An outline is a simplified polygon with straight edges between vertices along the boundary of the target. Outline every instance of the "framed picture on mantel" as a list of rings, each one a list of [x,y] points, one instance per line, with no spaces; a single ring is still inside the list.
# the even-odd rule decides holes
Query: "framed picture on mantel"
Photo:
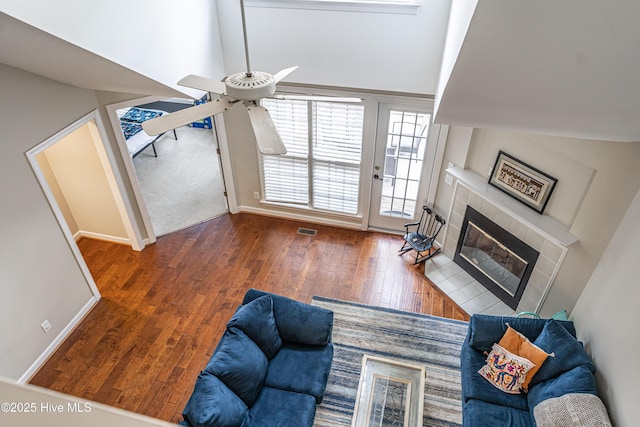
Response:
[[[546,207],[554,188],[557,183],[556,179],[532,166],[525,163],[508,154],[500,150],[498,155],[488,183],[526,205],[541,214]]]

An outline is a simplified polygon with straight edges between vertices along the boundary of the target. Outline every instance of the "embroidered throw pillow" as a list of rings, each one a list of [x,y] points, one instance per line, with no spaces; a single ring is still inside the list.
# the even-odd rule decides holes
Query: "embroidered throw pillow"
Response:
[[[493,385],[504,392],[512,394],[519,394],[527,373],[535,366],[532,362],[524,358],[514,354],[506,350],[495,342],[486,360],[486,364],[477,372],[486,379]]]
[[[533,377],[545,361],[549,355],[539,347],[530,342],[530,340],[525,336],[517,331],[509,325],[507,325],[507,330],[501,339],[498,344],[506,350],[514,354],[522,357],[532,362],[535,366],[527,373],[524,381],[521,386],[522,390],[526,392],[528,391],[528,387]]]

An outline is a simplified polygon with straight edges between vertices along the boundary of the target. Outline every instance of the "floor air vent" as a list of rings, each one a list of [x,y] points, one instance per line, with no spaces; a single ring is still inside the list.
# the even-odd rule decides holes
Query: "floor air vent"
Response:
[[[299,234],[305,235],[314,236],[317,234],[317,230],[315,230],[307,228],[300,227],[297,232]]]

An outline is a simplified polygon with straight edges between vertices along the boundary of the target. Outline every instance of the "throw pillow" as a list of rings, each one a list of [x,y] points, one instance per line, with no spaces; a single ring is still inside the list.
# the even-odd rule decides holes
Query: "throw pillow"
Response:
[[[516,355],[506,350],[498,344],[493,344],[492,349],[487,358],[486,364],[477,372],[486,379],[493,385],[504,392],[512,394],[519,394],[521,386],[525,379],[527,372],[531,370],[534,366],[532,362],[522,357]]]
[[[534,340],[534,344],[549,353],[553,353],[540,368],[532,380],[530,384],[532,386],[548,379],[553,378],[580,365],[584,365],[595,373],[595,369],[590,358],[585,351],[581,343],[566,330],[558,321],[552,319],[547,321],[540,335]]]
[[[241,330],[256,343],[269,359],[273,358],[282,346],[282,341],[275,320],[273,312],[273,301],[271,295],[266,295],[240,307],[228,323],[227,328],[236,327]]]
[[[261,390],[267,371],[268,362],[265,355],[255,343],[239,329],[229,328],[225,333],[219,346],[205,369],[205,371],[213,374],[222,380],[224,384],[241,398],[248,407],[252,406]]]
[[[194,391],[183,412],[183,417],[188,423],[194,427],[239,427],[244,426],[248,422],[249,414],[247,406],[219,379],[213,375],[203,371],[199,375],[194,388]]]
[[[498,343],[503,348],[512,353],[522,357],[532,362],[535,366],[527,373],[524,381],[521,386],[523,391],[527,392],[529,384],[536,373],[543,364],[549,355],[542,349],[530,342],[530,340],[525,336],[517,331],[509,325],[507,325],[507,330],[501,339]]]

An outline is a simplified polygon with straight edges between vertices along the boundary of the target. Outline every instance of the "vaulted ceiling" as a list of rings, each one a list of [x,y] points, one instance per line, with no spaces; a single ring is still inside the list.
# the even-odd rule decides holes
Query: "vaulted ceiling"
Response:
[[[436,116],[436,122],[474,127],[505,128],[529,132],[594,139],[621,141],[640,141],[640,27],[640,3],[636,0],[618,0],[610,2],[595,0],[478,0],[455,60],[448,80],[441,80],[439,106]]]
[[[5,14],[0,12],[0,63],[22,69],[70,85],[87,89],[139,94],[149,94],[171,96],[184,96],[184,94],[134,71],[54,36]]]
[[[460,44],[452,58],[451,71],[441,79],[435,119],[439,123],[487,128],[504,128],[529,132],[594,139],[621,141],[640,141],[640,29],[636,22],[640,12],[640,3],[636,0],[617,0],[610,2],[595,0],[474,0],[452,0],[453,11],[457,3],[475,5]],[[79,87],[111,91],[172,96],[183,95],[176,89],[51,35],[0,12],[0,62]]]

